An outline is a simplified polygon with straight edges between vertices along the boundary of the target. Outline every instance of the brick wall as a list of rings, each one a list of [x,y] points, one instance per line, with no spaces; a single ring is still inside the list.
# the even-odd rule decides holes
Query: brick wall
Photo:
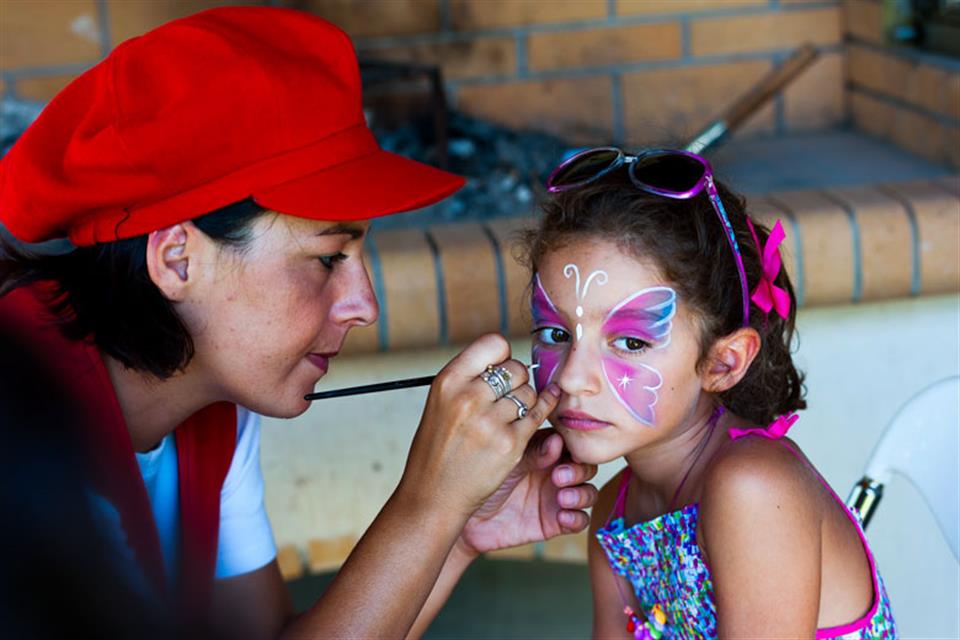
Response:
[[[441,64],[452,100],[465,111],[518,127],[544,129],[581,141],[678,142],[694,133],[801,42],[812,41],[824,55],[804,77],[751,119],[743,131],[771,133],[827,127],[844,120],[842,29],[840,0],[273,0],[269,2],[314,12],[342,26],[355,40],[361,55],[373,58]],[[44,102],[119,42],[173,18],[225,3],[218,0],[0,0],[0,91]]]
[[[859,129],[891,141],[907,150],[934,161],[960,167],[960,60],[887,45],[885,41],[881,0],[844,0],[843,8],[845,33],[847,41],[846,72],[849,107],[854,125]]]

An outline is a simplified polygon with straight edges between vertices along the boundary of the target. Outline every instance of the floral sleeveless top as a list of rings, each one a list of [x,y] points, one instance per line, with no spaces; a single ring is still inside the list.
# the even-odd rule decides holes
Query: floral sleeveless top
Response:
[[[597,532],[597,538],[615,572],[623,576],[631,583],[642,611],[625,610],[629,617],[627,629],[639,640],[717,638],[717,620],[711,576],[696,540],[699,506],[695,503],[645,522],[626,527],[623,515],[630,469],[626,468],[622,475],[618,497],[610,522]],[[863,617],[848,624],[817,630],[816,638],[869,639],[897,638],[897,634],[889,600],[859,520],[822,478],[816,474],[856,527],[869,562],[873,578],[874,596],[872,607]],[[733,440],[748,434],[779,440],[796,418],[781,418],[765,430],[730,430]],[[809,465],[788,443],[782,442],[792,453]]]

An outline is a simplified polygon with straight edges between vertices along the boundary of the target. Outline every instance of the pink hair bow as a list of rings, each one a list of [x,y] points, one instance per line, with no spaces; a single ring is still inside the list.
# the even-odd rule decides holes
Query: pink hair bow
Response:
[[[741,429],[731,428],[728,432],[731,439],[735,440],[748,435],[757,435],[768,439],[775,440],[782,438],[799,418],[796,412],[788,415],[780,416],[766,428],[761,428]]]
[[[752,292],[751,300],[767,315],[774,309],[783,320],[788,317],[790,306],[790,298],[787,292],[774,284],[782,265],[779,246],[785,238],[785,233],[779,220],[777,220],[767,239],[765,246],[761,247],[756,231],[749,217],[747,217],[747,222],[761,256],[762,276],[760,281]]]

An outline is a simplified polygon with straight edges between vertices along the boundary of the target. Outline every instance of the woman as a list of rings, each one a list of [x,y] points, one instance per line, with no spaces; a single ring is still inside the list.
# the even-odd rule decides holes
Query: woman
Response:
[[[176,600],[185,617],[210,619],[229,636],[389,637],[421,634],[469,563],[481,552],[584,529],[596,491],[587,483],[595,467],[560,461],[559,436],[533,433],[557,402],[553,387],[537,397],[502,336],[485,336],[466,349],[441,372],[432,389],[400,483],[318,604],[295,619],[276,564],[259,467],[259,413],[292,418],[308,408],[303,398],[323,375],[351,328],[375,322],[379,310],[360,256],[370,218],[427,205],[457,190],[461,179],[379,150],[363,120],[356,60],[349,39],[332,25],[307,14],[265,7],[220,8],[176,21],[124,44],[61,92],[0,163],[0,220],[19,241],[36,242],[67,236],[78,248],[65,256],[42,257],[9,248],[0,273],[0,313],[29,328],[81,398],[95,426],[84,433],[100,517],[135,561],[145,592]]]

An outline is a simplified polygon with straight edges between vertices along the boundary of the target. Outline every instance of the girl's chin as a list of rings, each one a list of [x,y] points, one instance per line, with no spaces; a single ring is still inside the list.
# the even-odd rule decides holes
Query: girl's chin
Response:
[[[583,432],[572,431],[567,429],[561,429],[560,432],[564,439],[565,446],[572,458],[582,463],[599,465],[607,463],[622,457],[622,452],[614,452],[603,446],[599,443],[584,441],[583,437]]]

